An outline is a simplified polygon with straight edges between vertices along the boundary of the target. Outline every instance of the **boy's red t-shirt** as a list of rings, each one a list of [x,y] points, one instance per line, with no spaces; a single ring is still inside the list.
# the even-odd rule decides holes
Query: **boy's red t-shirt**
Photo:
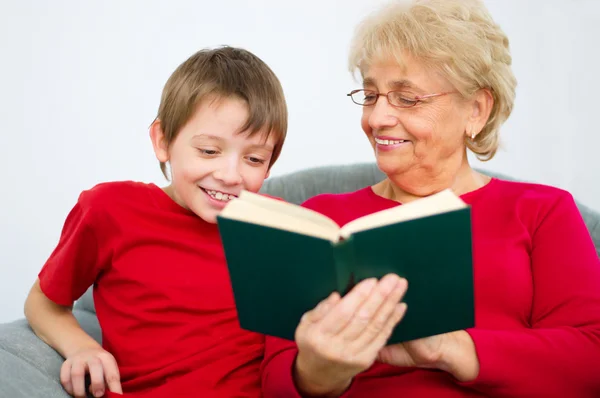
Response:
[[[102,329],[103,347],[114,355],[119,367],[124,394],[139,397],[197,396],[260,397],[260,380],[259,369],[264,347],[264,338],[260,335],[240,329],[228,272],[217,225],[207,223],[191,212],[179,206],[156,185],[133,182],[102,183],[82,193],[67,218],[58,244],[39,274],[41,288],[47,297],[58,304],[69,306],[93,284],[96,312]]]

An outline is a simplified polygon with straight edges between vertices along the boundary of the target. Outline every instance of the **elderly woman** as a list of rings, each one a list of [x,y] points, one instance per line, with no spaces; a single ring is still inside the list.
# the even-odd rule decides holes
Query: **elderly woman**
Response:
[[[363,21],[356,33],[350,55],[350,69],[360,71],[363,87],[348,94],[362,109],[362,127],[374,151],[378,166],[388,177],[382,182],[352,193],[316,196],[303,205],[322,213],[343,225],[359,217],[421,198],[450,188],[472,207],[476,327],[386,347],[391,330],[401,319],[406,307],[400,303],[408,282],[394,275],[362,282],[342,298],[336,292],[304,316],[296,332],[296,343],[268,337],[263,371],[264,397],[324,396],[379,397],[473,397],[477,396],[544,397],[600,397],[600,264],[591,239],[570,193],[543,185],[503,181],[480,174],[470,167],[467,156],[468,149],[482,159],[492,159],[499,145],[499,128],[512,111],[516,85],[507,38],[479,0],[418,0],[410,4],[390,4]],[[398,247],[382,247],[378,250],[397,250],[401,257],[402,237],[398,236]]]

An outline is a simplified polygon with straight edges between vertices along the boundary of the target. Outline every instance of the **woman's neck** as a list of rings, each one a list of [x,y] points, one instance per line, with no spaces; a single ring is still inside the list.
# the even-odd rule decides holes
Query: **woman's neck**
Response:
[[[484,186],[489,182],[491,178],[481,174],[472,169],[465,156],[465,160],[458,169],[450,170],[447,168],[436,173],[429,173],[422,171],[410,171],[397,175],[389,176],[383,181],[373,186],[373,191],[379,196],[402,203],[407,203],[414,200],[431,195],[446,189],[451,189],[455,194],[459,196],[478,189]]]

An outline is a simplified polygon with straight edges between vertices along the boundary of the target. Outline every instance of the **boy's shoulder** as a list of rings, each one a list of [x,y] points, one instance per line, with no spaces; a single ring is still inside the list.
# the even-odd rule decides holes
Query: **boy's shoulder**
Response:
[[[134,201],[138,201],[143,198],[147,198],[150,191],[154,188],[158,188],[153,184],[146,183],[127,180],[128,181],[121,181],[105,182],[99,183],[92,187],[83,191],[78,198],[78,204],[86,208],[95,208],[108,206],[119,203]]]

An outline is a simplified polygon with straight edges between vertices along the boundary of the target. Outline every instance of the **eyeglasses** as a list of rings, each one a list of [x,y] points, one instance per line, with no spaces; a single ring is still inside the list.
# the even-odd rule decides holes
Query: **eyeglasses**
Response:
[[[426,95],[420,96],[416,96],[404,91],[391,91],[385,94],[370,90],[358,89],[359,90],[354,90],[347,94],[352,100],[355,103],[362,106],[370,106],[375,104],[380,96],[385,96],[391,106],[402,108],[409,108],[413,107],[423,100],[426,99],[446,95],[457,91],[452,91]]]

